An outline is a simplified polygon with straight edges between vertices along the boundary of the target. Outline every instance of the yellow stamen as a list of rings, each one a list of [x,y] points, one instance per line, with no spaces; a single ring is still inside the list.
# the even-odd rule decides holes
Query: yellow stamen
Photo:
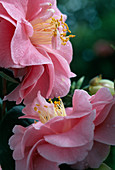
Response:
[[[62,101],[59,95],[58,100],[59,101],[54,101],[54,104],[52,105],[53,107],[55,109],[52,109],[52,107],[47,107],[49,106],[45,105],[42,107],[40,105],[39,109],[40,109],[39,111],[37,107],[34,107],[34,110],[37,111],[39,118],[42,123],[45,123],[52,118],[58,116],[66,116],[66,114],[64,106]],[[53,103],[51,99],[52,98],[49,99],[50,103]],[[47,109],[48,110],[45,109],[46,107]],[[38,105],[37,103],[36,105]]]
[[[52,17],[48,19],[44,22],[41,20],[40,22],[40,19],[37,19],[31,22],[31,23],[33,27],[34,32],[32,36],[33,37],[30,37],[31,42],[35,45],[46,44],[52,44],[52,37],[55,36],[56,38],[57,34],[57,31],[60,35],[60,40],[62,45],[66,45],[66,42],[69,41],[69,38],[72,38],[76,36],[72,35],[66,36],[66,32],[72,33],[71,32],[67,24],[63,22],[63,16],[61,15],[60,19],[56,19],[53,17]],[[60,29],[62,26],[62,31],[60,31]],[[50,6],[52,5],[51,3]]]
[[[36,106],[40,106],[40,104],[36,104]]]
[[[48,106],[44,105],[45,108],[48,108]]]
[[[34,110],[37,111],[37,107],[34,107]]]

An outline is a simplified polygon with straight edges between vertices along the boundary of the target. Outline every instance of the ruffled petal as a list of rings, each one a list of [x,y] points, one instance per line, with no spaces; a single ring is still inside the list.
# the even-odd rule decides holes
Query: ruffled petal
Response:
[[[67,120],[66,119],[62,120],[62,123],[60,123],[60,126],[62,130],[62,133],[57,134],[53,135],[44,136],[45,141],[46,141],[51,144],[61,147],[75,147],[82,146],[89,142],[93,139],[93,134],[94,126],[93,122],[94,118],[94,114],[92,113],[90,114],[77,122],[75,126],[72,128],[71,129],[72,125],[70,124],[69,123],[70,128],[68,130],[67,128],[65,129],[64,125],[65,125]],[[55,130],[55,128],[55,121],[54,124],[50,125],[53,130],[53,126]],[[64,128],[64,132],[63,130]],[[80,132],[82,133],[79,133]]]
[[[9,68],[7,67],[11,67],[15,64],[14,63],[11,57],[11,51],[10,46],[11,40],[13,36],[15,28],[11,23],[1,18],[0,19],[0,37],[2,41],[0,41],[0,66],[2,67]]]
[[[32,45],[28,36],[27,30],[28,28],[26,27],[29,27],[24,24],[26,23],[22,21],[21,23],[17,23],[17,25],[14,35],[12,39],[11,46],[12,57],[13,61],[17,64],[19,64],[23,66],[36,65],[47,64],[51,63],[51,61],[48,56],[44,50],[39,48],[39,51]],[[30,29],[29,32],[31,32]]]
[[[1,2],[3,6],[11,17],[18,21],[22,20],[21,19],[26,17],[27,5],[28,0],[14,0],[16,1],[12,0],[7,0],[3,1],[5,0],[0,0],[0,2]]]
[[[101,123],[98,127],[97,125],[95,131],[95,135],[94,137],[96,141],[104,143],[110,145],[115,145],[115,95],[114,97],[113,106],[112,106],[110,111],[109,112],[108,116],[107,117],[103,122],[104,123]]]

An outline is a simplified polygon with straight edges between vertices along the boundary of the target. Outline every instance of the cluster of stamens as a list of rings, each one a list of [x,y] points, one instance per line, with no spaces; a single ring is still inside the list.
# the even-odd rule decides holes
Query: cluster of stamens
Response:
[[[60,97],[58,97],[58,101],[54,101],[54,104],[53,102],[50,98],[49,101],[52,105],[53,103],[53,110],[52,107],[49,106],[49,108],[47,105],[41,106],[40,104],[36,104],[36,107],[35,105],[34,109],[38,114],[39,120],[43,123],[45,123],[52,118],[58,116],[64,116],[62,117],[66,116],[66,114],[64,106],[62,101]]]
[[[43,21],[39,19],[37,19],[32,22],[31,23],[33,27],[34,32],[32,36],[33,37],[30,37],[31,42],[35,45],[42,44],[40,45],[48,44],[52,44],[52,40],[54,36],[55,37],[58,39],[57,36],[58,38],[57,34],[59,34],[59,38],[61,39],[57,41],[60,41],[62,45],[66,45],[67,41],[72,37],[72,38],[76,36],[74,35],[66,35],[67,32],[71,33],[71,30],[70,32],[68,25],[63,21],[63,17],[62,14],[60,19],[56,19],[56,16],[55,18],[53,17],[50,18],[45,21]]]
[[[76,36],[74,35],[70,35],[66,36],[67,31],[68,32],[71,33],[71,32],[68,26],[64,21],[63,23],[63,17],[61,14],[61,18],[59,20],[54,18],[53,16],[51,22],[51,23],[55,25],[55,30],[53,31],[53,35],[56,36],[57,36],[57,31],[61,25],[62,29],[60,34],[60,38],[62,42],[61,43],[62,45],[66,45],[67,41],[69,41],[70,37],[72,37],[72,38]]]

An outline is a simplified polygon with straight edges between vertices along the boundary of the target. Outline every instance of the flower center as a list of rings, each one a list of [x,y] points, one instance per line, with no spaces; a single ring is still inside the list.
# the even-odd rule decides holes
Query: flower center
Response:
[[[60,97],[58,97],[58,101],[54,101],[54,104],[51,99],[49,99],[50,103],[51,103],[49,107],[49,105],[44,105],[42,108],[40,104],[36,104],[36,108],[35,106],[34,109],[38,114],[38,116],[41,122],[44,123],[45,123],[52,118],[58,116],[64,116],[62,117],[66,116],[66,114],[65,110],[64,105]]]
[[[63,16],[61,15],[60,19],[56,19],[56,15],[54,19],[54,17],[52,17],[55,11],[53,9],[49,9],[51,6],[50,2],[49,5],[45,11],[46,14],[43,16],[36,19],[32,21],[31,22],[31,23],[33,27],[34,32],[32,36],[30,39],[33,44],[34,45],[38,46],[36,45],[52,44],[52,47],[55,49],[60,49],[61,44],[64,45],[66,45],[67,41],[71,38],[69,37],[75,37],[75,35],[66,35],[67,32],[71,33],[68,26],[63,20]],[[49,11],[49,15],[48,13]],[[50,16],[47,16],[48,15]]]

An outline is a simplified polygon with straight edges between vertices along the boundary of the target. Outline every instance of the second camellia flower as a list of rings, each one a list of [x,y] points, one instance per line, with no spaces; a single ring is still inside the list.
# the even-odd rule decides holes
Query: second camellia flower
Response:
[[[40,121],[35,123],[26,128],[19,126],[15,126],[13,130],[14,134],[10,139],[9,142],[11,149],[13,149],[13,157],[16,163],[16,170],[22,169],[31,170],[36,170],[38,169],[45,170],[47,165],[47,170],[53,169],[57,170],[59,169],[59,165],[64,163],[69,164],[74,164],[79,161],[81,161],[87,156],[88,152],[92,147],[94,134],[94,126],[93,121],[95,118],[95,112],[92,108],[90,101],[89,103],[87,96],[89,95],[84,91],[75,91],[73,98],[73,107],[69,108],[65,110],[62,101],[59,96],[59,99],[53,103],[50,99],[51,104],[47,102],[38,92],[38,95],[31,105],[28,104],[23,111],[26,115],[22,118],[32,118]]]

